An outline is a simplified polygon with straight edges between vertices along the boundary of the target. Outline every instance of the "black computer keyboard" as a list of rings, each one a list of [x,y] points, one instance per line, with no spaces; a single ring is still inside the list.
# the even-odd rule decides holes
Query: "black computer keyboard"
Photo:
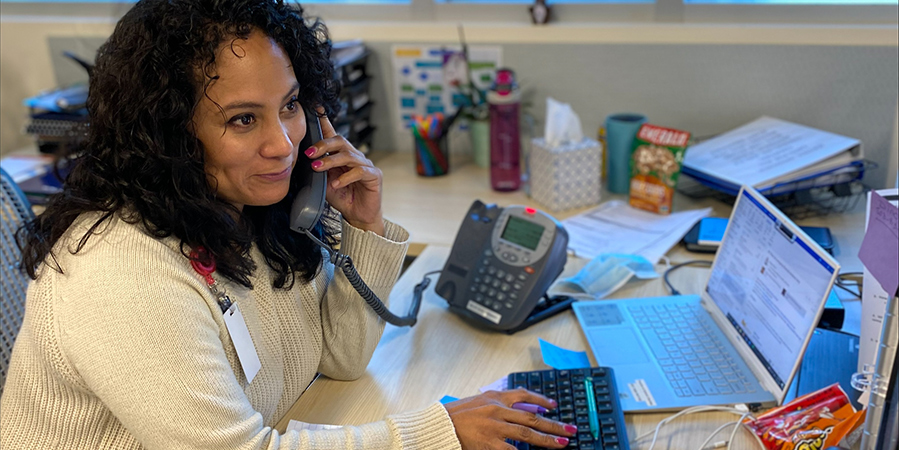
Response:
[[[563,370],[547,370],[512,373],[508,376],[508,387],[512,389],[522,387],[542,394],[557,401],[559,407],[544,414],[546,418],[578,426],[578,435],[571,437],[567,449],[590,450],[629,450],[624,419],[611,369],[602,367],[591,368]],[[600,439],[595,442],[590,429],[587,399],[584,381],[586,376],[592,376],[598,416]],[[525,443],[514,443],[519,450],[540,449]]]

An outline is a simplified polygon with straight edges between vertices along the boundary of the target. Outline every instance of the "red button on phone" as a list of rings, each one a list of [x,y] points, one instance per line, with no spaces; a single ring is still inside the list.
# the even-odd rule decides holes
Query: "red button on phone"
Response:
[[[529,274],[534,274],[535,270],[530,266],[526,266],[524,269],[525,272]]]

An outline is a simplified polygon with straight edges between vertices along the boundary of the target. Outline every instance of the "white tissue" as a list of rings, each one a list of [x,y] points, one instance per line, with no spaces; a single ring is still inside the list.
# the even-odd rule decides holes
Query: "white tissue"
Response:
[[[580,119],[574,112],[569,104],[561,103],[549,97],[547,99],[547,116],[545,124],[545,132],[544,137],[547,144],[551,148],[568,143],[582,141],[583,135]]]

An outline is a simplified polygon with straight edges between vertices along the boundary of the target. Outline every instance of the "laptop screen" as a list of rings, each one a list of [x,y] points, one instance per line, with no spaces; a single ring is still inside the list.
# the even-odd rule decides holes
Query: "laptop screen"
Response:
[[[769,210],[770,206],[742,190],[734,208],[727,233],[718,251],[715,264],[706,288],[708,294],[778,384],[783,390],[804,347],[806,339],[819,316],[819,311],[830,289],[835,266],[821,257],[791,231],[778,217]]]

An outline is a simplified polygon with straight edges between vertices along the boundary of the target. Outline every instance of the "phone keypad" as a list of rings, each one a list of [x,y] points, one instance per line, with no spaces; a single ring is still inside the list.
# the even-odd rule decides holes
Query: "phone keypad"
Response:
[[[469,289],[470,293],[470,300],[498,312],[507,309],[512,309],[519,299],[523,288],[530,275],[524,270],[516,270],[506,271],[490,264],[492,253],[488,250],[476,271],[477,273]]]

